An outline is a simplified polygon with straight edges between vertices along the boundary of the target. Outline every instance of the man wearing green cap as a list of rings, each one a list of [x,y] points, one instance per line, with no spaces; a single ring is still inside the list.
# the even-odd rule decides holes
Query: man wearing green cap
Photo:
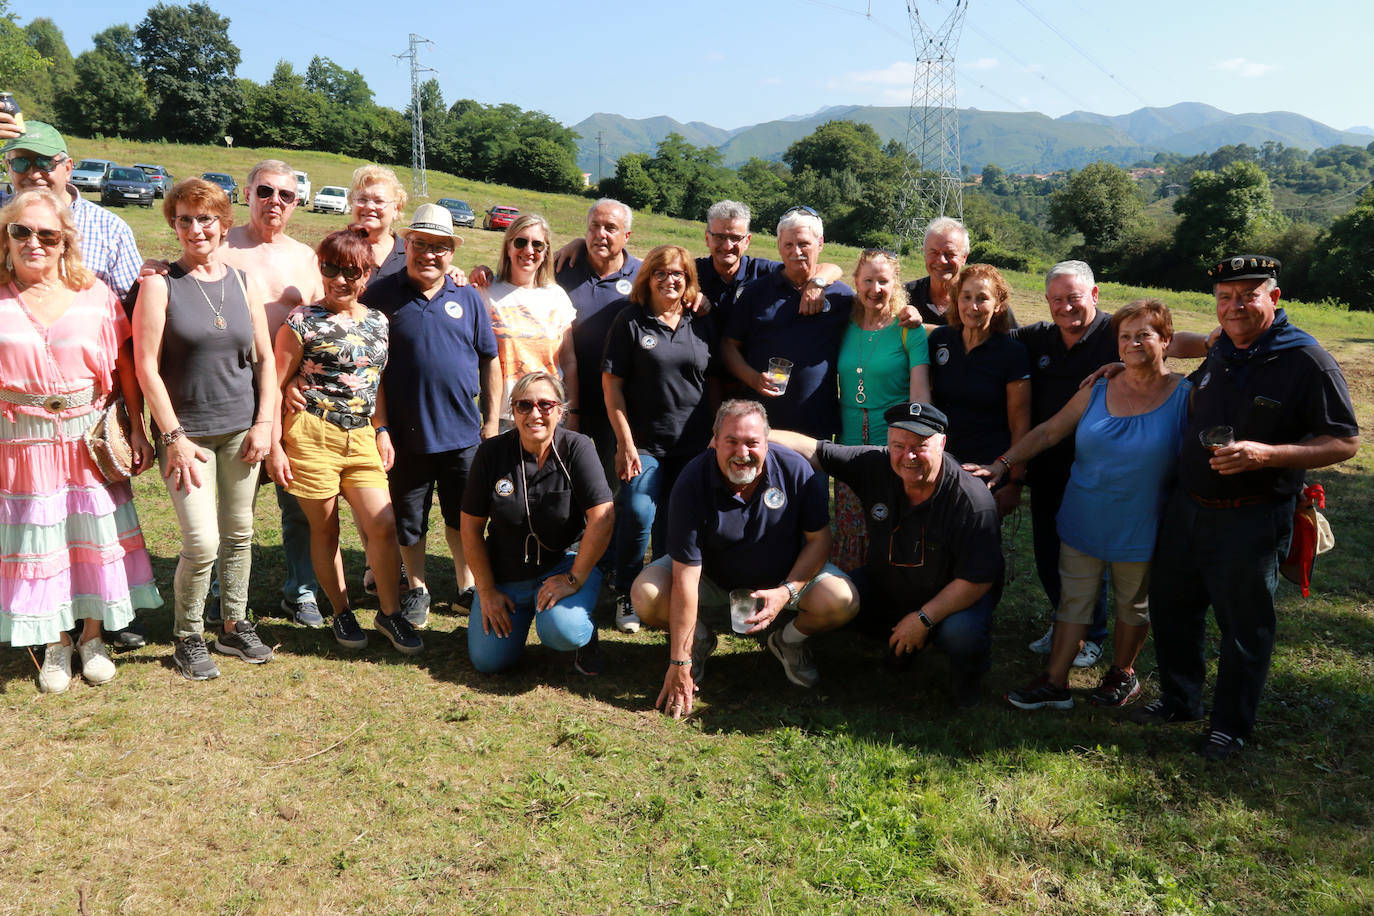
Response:
[[[11,135],[0,151],[4,156],[11,184],[16,192],[39,187],[49,188],[70,208],[80,236],[83,262],[123,300],[135,281],[142,263],[132,229],[120,217],[100,206],[82,198],[70,179],[74,166],[63,137],[51,125],[37,121],[27,121],[27,132],[13,137],[15,125],[10,115],[0,113],[0,136]]]

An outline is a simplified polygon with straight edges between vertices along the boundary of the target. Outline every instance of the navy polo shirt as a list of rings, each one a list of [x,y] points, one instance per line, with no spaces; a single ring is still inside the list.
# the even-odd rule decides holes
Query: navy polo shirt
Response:
[[[384,313],[389,319],[389,362],[381,380],[386,399],[388,424],[395,447],[417,454],[430,454],[470,447],[480,441],[481,419],[476,400],[480,391],[480,358],[496,358],[497,350],[489,314],[478,292],[470,286],[457,287],[449,277],[431,300],[412,285],[405,271],[369,284],[360,301]]]
[[[653,315],[650,308],[633,304],[616,315],[606,341],[602,371],[623,379],[627,418],[638,450],[657,457],[694,455],[707,445],[711,437],[711,405],[707,393],[707,379],[714,367],[715,334],[711,320],[684,311],[675,330]]]
[[[674,561],[703,568],[703,574],[722,589],[775,587],[788,576],[803,546],[804,534],[828,527],[828,479],[799,454],[781,445],[769,445],[758,482],[747,502],[730,489],[717,464],[716,452],[709,449],[687,463],[671,493],[667,523],[667,553]]]
[[[622,268],[603,277],[592,270],[584,253],[577,263],[557,273],[556,282],[567,292],[576,312],[573,328],[573,340],[578,369],[579,397],[579,428],[595,437],[609,432],[600,378],[601,362],[611,324],[617,314],[629,303],[628,296],[642,261],[625,251]]]
[[[946,450],[962,462],[991,463],[1011,446],[1007,410],[1007,384],[1029,378],[1029,363],[1024,346],[1006,334],[994,333],[971,352],[965,352],[961,328],[946,326],[932,329],[929,339],[932,402],[949,417]]]
[[[404,273],[406,269],[406,253],[404,243],[400,236],[392,235],[393,245],[391,251],[379,266],[375,268],[369,282],[374,283],[383,278],[398,273]]]
[[[839,430],[839,408],[836,369],[840,345],[850,318],[853,289],[838,281],[825,290],[823,312],[805,317],[799,313],[801,294],[780,270],[746,286],[729,317],[724,336],[738,341],[745,361],[758,372],[766,371],[770,357],[790,359],[794,365],[785,395],[764,400],[771,427],[796,431],[820,439],[828,439]]]
[[[462,512],[488,520],[485,543],[496,583],[522,582],[543,575],[564,558],[567,549],[584,533],[587,509],[613,501],[594,443],[579,433],[559,428],[554,430],[553,449],[541,468],[535,458],[523,449],[516,429],[483,441],[476,450],[462,500]]]
[[[701,293],[712,303],[711,314],[718,333],[724,332],[729,314],[746,286],[758,278],[766,276],[782,268],[781,262],[744,255],[734,276],[730,281],[723,280],[718,274],[710,257],[696,258],[696,266]]]
[[[1030,363],[1031,393],[1031,422],[1033,427],[1051,418],[1072,399],[1084,379],[1105,365],[1119,360],[1119,350],[1111,326],[1111,314],[1099,309],[1095,317],[1072,347],[1066,347],[1060,329],[1050,320],[1012,329],[1010,335],[1025,346]],[[1075,454],[1074,437],[1067,438],[1027,462],[1027,480],[1033,487],[1039,477],[1041,482],[1062,487],[1067,482]]]
[[[976,584],[993,583],[999,591],[1003,573],[999,516],[994,499],[983,482],[964,472],[951,454],[945,452],[935,492],[921,504],[911,505],[898,475],[892,470],[885,446],[841,446],[821,441],[817,446],[817,460],[825,472],[850,486],[862,502],[868,538],[865,574],[881,596],[879,612],[894,619],[919,609],[956,577]]]

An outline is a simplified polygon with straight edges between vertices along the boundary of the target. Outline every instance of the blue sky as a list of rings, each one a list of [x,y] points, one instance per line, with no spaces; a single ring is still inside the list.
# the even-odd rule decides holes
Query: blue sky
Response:
[[[894,0],[744,0],[738,3],[607,3],[601,16],[589,5],[545,0],[486,3],[274,3],[267,0],[210,0],[210,5],[231,19],[230,34],[244,56],[238,75],[263,82],[282,58],[302,69],[316,52],[363,73],[381,104],[403,109],[409,94],[409,69],[391,56],[406,51],[410,31],[433,40],[420,62],[436,70],[447,103],[463,97],[545,111],[570,126],[597,110],[638,118],[660,115],[732,128],[843,104],[906,105],[910,99],[913,51],[905,4]],[[1267,0],[1159,0],[1145,5],[1103,0],[970,0],[956,60],[959,107],[1061,115],[1079,108],[1110,115],[1186,101],[1204,102],[1230,112],[1291,110],[1341,129],[1374,123],[1366,42],[1374,26],[1374,6],[1366,0],[1328,0],[1309,9]],[[70,0],[45,6],[76,54],[90,46],[90,35],[116,23],[138,24],[151,2]],[[955,0],[920,2],[921,12],[931,25],[943,23]],[[22,24],[36,14],[29,0],[13,0],[11,10]]]

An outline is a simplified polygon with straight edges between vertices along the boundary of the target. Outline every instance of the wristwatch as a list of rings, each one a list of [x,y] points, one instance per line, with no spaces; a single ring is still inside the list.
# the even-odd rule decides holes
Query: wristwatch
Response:
[[[796,606],[800,596],[799,592],[795,586],[789,581],[783,581],[782,586],[789,592],[789,599],[784,607],[792,608]]]
[[[812,286],[818,289],[825,290],[830,284],[823,278],[818,276],[810,278],[807,282],[807,285]]]
[[[575,575],[571,572],[569,572],[566,577],[567,584],[575,590],[579,588],[579,584]]]

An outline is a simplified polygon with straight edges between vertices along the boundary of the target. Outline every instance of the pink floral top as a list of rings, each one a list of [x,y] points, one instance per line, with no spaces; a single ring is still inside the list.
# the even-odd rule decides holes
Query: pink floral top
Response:
[[[378,387],[388,356],[388,319],[380,312],[371,308],[360,321],[345,314],[336,314],[316,303],[295,308],[287,317],[286,323],[300,338],[303,350],[299,373],[306,385],[305,395],[309,409],[344,427],[355,425],[332,418],[331,413],[357,418],[370,418],[375,410]]]

